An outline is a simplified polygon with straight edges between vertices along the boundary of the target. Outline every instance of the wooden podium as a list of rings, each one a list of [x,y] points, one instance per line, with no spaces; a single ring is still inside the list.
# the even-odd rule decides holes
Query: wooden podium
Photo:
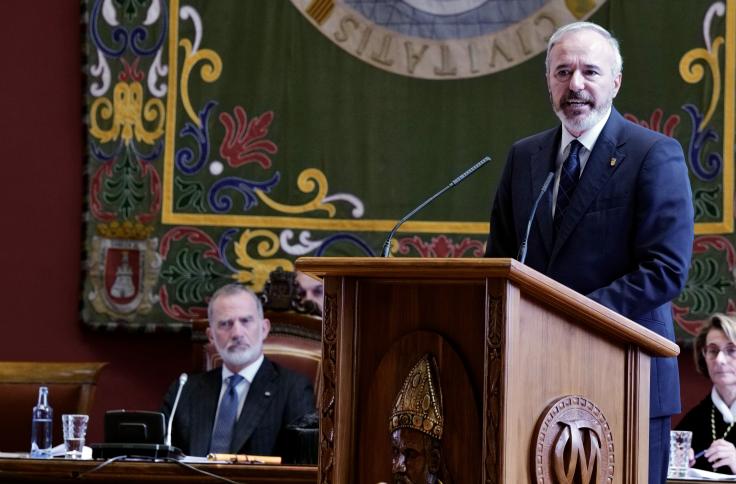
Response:
[[[676,356],[680,350],[675,344],[521,264],[509,259],[345,258],[299,258],[296,269],[325,280],[320,438],[319,483],[373,484],[391,481],[391,449],[388,430],[392,405],[410,368],[425,352],[434,354],[438,362],[445,417],[441,453],[454,483],[514,484],[538,482],[647,483],[650,356]]]

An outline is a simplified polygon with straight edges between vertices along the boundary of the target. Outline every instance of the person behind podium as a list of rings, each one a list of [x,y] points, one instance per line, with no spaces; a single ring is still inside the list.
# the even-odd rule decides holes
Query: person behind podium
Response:
[[[223,453],[269,455],[283,455],[287,444],[284,437],[288,425],[315,410],[313,387],[306,377],[286,369],[264,357],[263,343],[270,331],[270,321],[264,317],[261,302],[255,294],[239,284],[229,284],[218,289],[209,300],[207,337],[221,357],[224,365],[210,371],[190,376],[183,388],[172,426],[172,445],[179,447],[186,455],[204,456],[210,453]],[[168,422],[179,384],[177,380],[170,388],[164,399],[162,410]]]
[[[324,290],[322,282],[309,276],[301,271],[296,271],[295,279],[300,288],[303,290],[303,299],[306,301],[311,301],[319,310],[319,314],[323,315],[324,297]]]
[[[686,282],[692,250],[694,217],[688,173],[681,146],[676,140],[629,122],[612,105],[622,83],[622,60],[617,41],[608,31],[593,23],[577,22],[559,28],[547,41],[546,78],[551,104],[562,125],[520,140],[512,146],[493,203],[486,257],[517,257],[534,203],[549,173],[554,173],[554,183],[544,193],[533,221],[527,247],[527,265],[668,339],[675,340],[670,301],[680,293]],[[676,358],[652,358],[650,381],[649,483],[665,483],[671,415],[680,412],[678,369]]]
[[[713,384],[711,392],[696,406],[688,412],[677,426],[677,430],[688,430],[692,432],[692,452],[699,454],[704,451],[698,459],[691,461],[691,465],[696,468],[724,473],[736,474],[736,415],[736,312],[727,314],[715,314],[703,325],[695,339],[694,352],[696,367],[701,374],[709,377]]]

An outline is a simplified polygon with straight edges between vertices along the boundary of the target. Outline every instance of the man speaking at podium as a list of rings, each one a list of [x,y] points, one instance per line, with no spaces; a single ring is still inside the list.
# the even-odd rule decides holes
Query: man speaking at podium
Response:
[[[263,356],[263,343],[269,333],[270,323],[264,316],[261,303],[257,296],[239,284],[229,284],[218,289],[211,298],[208,307],[209,326],[206,334],[223,360],[223,366],[205,373],[192,375],[182,389],[172,426],[172,444],[188,455],[204,456],[210,453],[228,453],[283,456],[285,446],[284,431],[287,425],[314,411],[313,385],[305,377],[277,365]],[[168,422],[180,383],[174,382],[165,397],[162,409]]]
[[[622,83],[622,60],[617,41],[601,26],[581,21],[560,28],[547,42],[546,78],[552,106],[562,125],[521,140],[512,145],[491,211],[491,228],[486,257],[516,257],[523,242],[535,199],[542,196],[526,246],[527,265],[671,340],[675,340],[670,301],[682,291],[687,278],[693,242],[693,210],[688,174],[681,146],[677,141],[625,120],[611,105]],[[671,414],[680,412],[678,371],[676,358],[653,358],[651,368],[649,466],[649,484],[662,484],[666,479]],[[554,184],[540,196],[549,173],[554,173]]]

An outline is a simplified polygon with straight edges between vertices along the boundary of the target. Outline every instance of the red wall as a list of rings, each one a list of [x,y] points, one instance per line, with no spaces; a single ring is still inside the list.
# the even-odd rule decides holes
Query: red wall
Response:
[[[1,103],[0,134],[4,185],[1,194],[3,236],[0,242],[0,300],[2,304],[4,334],[0,359],[40,361],[107,361],[110,365],[102,372],[90,425],[90,442],[102,441],[102,416],[107,409],[157,409],[168,384],[182,371],[191,371],[191,344],[185,335],[148,335],[92,332],[81,326],[79,313],[82,239],[83,151],[80,7],[78,0],[35,0],[3,3],[4,22],[0,34],[0,45],[7,46],[0,82]],[[699,401],[709,388],[707,381],[694,372],[689,350],[684,350],[682,361],[684,407],[689,408]]]
[[[118,408],[135,409],[157,409],[168,385],[182,371],[189,371],[191,364],[190,344],[186,336],[170,335],[106,334],[87,330],[80,322],[83,170],[81,48],[79,0],[35,0],[3,3],[3,27],[0,31],[0,45],[6,46],[0,78],[1,107],[0,130],[3,187],[0,191],[3,233],[0,250],[0,297],[3,317],[2,360],[55,361],[106,361],[110,364],[103,370],[91,418],[89,440],[102,441],[102,418],[105,410]],[[29,402],[29,433],[31,408],[34,402]]]

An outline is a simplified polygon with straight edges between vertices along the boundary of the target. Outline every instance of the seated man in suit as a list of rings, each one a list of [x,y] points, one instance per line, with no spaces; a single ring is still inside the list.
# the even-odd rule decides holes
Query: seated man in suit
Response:
[[[312,384],[305,377],[277,365],[263,356],[263,343],[269,333],[270,321],[264,318],[261,302],[255,294],[239,284],[229,284],[217,290],[209,301],[207,336],[223,359],[223,366],[205,373],[191,375],[183,388],[172,426],[172,443],[188,455],[204,456],[210,453],[237,453],[263,455],[282,455],[285,449],[284,431],[290,423],[315,410]],[[178,380],[170,388],[164,399],[162,410],[168,420],[178,390]]]

